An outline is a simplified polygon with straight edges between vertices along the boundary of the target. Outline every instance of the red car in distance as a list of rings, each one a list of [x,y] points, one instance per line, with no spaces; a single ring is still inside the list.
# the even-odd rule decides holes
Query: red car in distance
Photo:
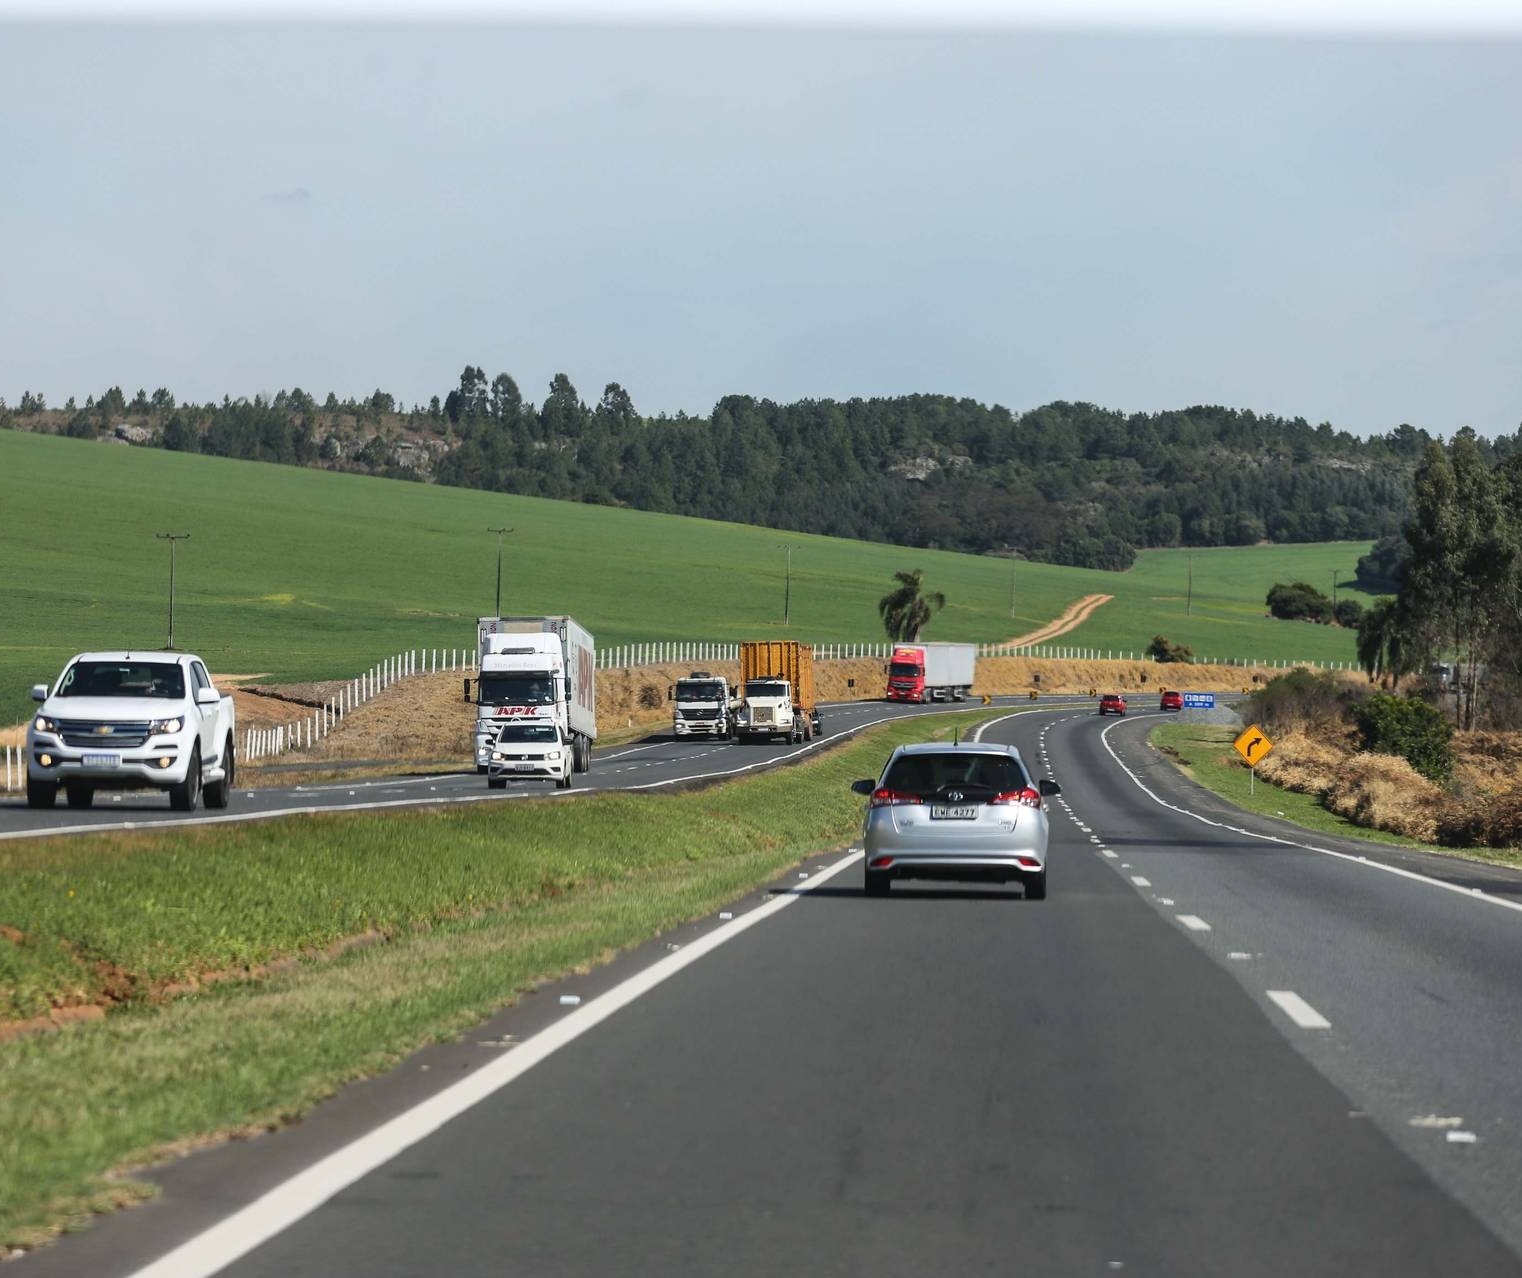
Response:
[[[1100,697],[1098,712],[1101,716],[1109,714],[1125,715],[1127,707],[1125,699],[1119,694],[1105,694]]]
[[[1171,690],[1163,690],[1160,696],[1159,709],[1164,711],[1173,710],[1181,710],[1183,706],[1183,697],[1181,691]]]

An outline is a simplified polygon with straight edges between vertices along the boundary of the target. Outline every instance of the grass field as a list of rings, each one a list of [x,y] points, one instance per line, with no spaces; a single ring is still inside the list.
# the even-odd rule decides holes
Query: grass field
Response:
[[[6,552],[0,559],[0,717],[13,723],[27,713],[26,688],[57,673],[67,655],[90,646],[162,646],[167,632],[168,550],[156,532],[189,532],[178,548],[175,638],[226,673],[268,673],[279,681],[348,676],[401,649],[473,644],[474,618],[493,610],[497,540],[486,528],[506,525],[502,610],[512,613],[570,613],[590,627],[601,645],[660,639],[727,640],[789,636],[820,642],[881,640],[877,604],[896,570],[924,568],[927,586],[949,598],[924,638],[994,642],[1033,630],[1088,593],[1116,596],[1065,642],[1137,652],[1159,631],[1207,656],[1321,661],[1352,659],[1349,632],[1263,618],[1263,596],[1276,579],[1348,580],[1363,544],[1194,551],[1194,604],[1186,615],[1186,552],[1149,552],[1125,575],[1022,562],[1013,569],[1016,616],[1010,617],[1012,568],[1008,560],[849,541],[678,517],[0,431],[0,506]],[[790,626],[782,628],[785,545],[793,545]]]
[[[254,826],[0,844],[7,922],[24,934],[21,944],[0,938],[0,957],[12,965],[0,978],[0,1019],[70,996],[99,998],[104,978],[132,997],[102,1018],[0,1041],[0,1246],[34,1241],[49,1229],[143,1192],[105,1174],[175,1144],[289,1120],[349,1079],[380,1071],[419,1045],[458,1033],[546,977],[579,969],[736,899],[807,855],[846,844],[860,829],[862,801],[847,788],[852,779],[875,774],[894,743],[969,728],[983,711],[892,724],[793,767],[683,795],[592,795],[566,802],[514,804],[508,822],[500,806],[386,815],[300,818]],[[386,939],[332,956],[335,942],[358,936]],[[170,992],[217,973],[234,978],[191,992]]]

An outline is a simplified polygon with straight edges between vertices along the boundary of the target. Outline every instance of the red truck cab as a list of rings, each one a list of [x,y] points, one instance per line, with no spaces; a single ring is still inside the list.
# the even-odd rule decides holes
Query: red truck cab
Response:
[[[912,645],[894,645],[888,666],[888,677],[885,700],[920,703],[925,701],[926,652],[923,647]]]

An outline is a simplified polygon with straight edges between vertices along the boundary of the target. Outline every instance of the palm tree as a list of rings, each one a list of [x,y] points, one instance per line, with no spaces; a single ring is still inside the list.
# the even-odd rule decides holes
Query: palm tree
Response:
[[[944,608],[946,600],[942,592],[923,593],[923,569],[910,572],[899,571],[893,575],[899,585],[879,600],[879,609],[888,637],[895,642],[911,642],[917,639],[920,631],[929,621],[934,612]]]

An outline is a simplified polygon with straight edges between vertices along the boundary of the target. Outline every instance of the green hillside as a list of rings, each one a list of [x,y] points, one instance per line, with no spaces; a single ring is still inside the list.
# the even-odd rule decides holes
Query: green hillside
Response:
[[[1159,630],[1209,656],[1347,660],[1353,655],[1349,632],[1264,619],[1262,598],[1273,581],[1297,576],[1326,587],[1333,569],[1346,581],[1366,543],[1196,550],[1193,616],[1184,615],[1185,552],[1149,552],[1126,574],[1030,563],[1015,566],[1017,617],[1009,618],[1011,566],[1007,560],[843,540],[702,520],[0,430],[0,509],[6,552],[0,559],[0,714],[12,722],[25,714],[29,684],[52,676],[71,652],[94,646],[161,646],[166,638],[168,553],[154,532],[189,532],[178,553],[176,640],[228,673],[264,672],[283,680],[349,675],[400,649],[471,645],[476,616],[493,610],[496,539],[486,528],[510,525],[503,568],[503,610],[514,613],[569,612],[589,626],[601,645],[660,639],[724,640],[789,635],[817,642],[881,640],[876,604],[895,570],[919,567],[950,602],[924,637],[992,642],[1032,630],[1087,593],[1117,596],[1065,642],[1138,651]],[[782,628],[785,545],[792,545],[791,627]]]

